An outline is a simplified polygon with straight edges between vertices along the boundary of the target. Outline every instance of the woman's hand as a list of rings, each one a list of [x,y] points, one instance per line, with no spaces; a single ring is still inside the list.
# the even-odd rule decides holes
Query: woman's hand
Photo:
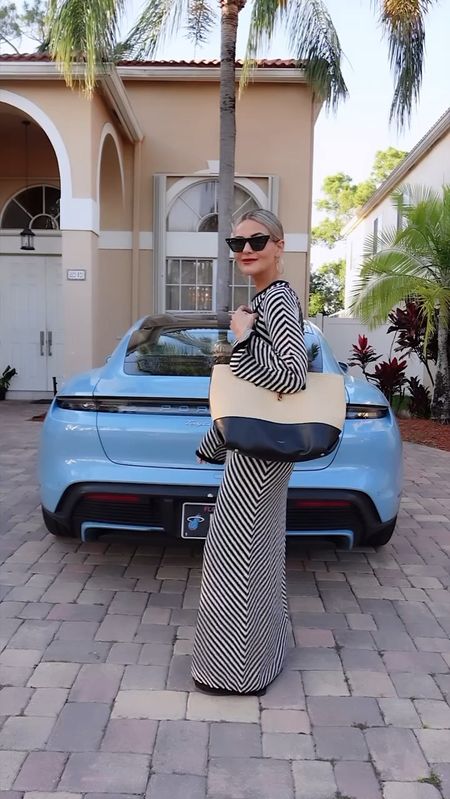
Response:
[[[241,305],[232,315],[230,325],[232,331],[238,340],[242,338],[246,332],[252,328],[257,318],[257,314],[251,312],[251,309],[247,306]]]

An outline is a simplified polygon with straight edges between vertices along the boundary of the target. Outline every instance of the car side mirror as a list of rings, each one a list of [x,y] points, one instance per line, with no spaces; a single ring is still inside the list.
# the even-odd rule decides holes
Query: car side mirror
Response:
[[[344,373],[347,373],[349,369],[349,365],[345,362],[340,361],[338,362],[340,367]]]

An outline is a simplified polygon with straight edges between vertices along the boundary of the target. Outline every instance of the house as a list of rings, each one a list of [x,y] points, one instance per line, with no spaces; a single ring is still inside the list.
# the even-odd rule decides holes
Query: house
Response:
[[[150,312],[213,310],[216,269],[219,124],[219,63],[215,61],[185,61],[123,62],[100,75],[93,99],[67,87],[57,67],[46,55],[0,55],[0,372],[9,363],[19,371],[7,396],[29,398],[50,396],[54,387],[75,372],[101,365],[131,323]],[[261,61],[237,108],[235,213],[257,206],[269,208],[280,215],[286,230],[285,273],[306,305],[308,285],[313,133],[320,106],[295,61]],[[235,306],[248,301],[250,289],[230,260],[230,305]],[[33,235],[29,250],[19,234],[30,229]]]
[[[345,310],[335,315],[316,319],[331,344],[338,359],[344,362],[348,361],[360,334],[365,334],[382,361],[399,354],[396,350],[395,333],[388,333],[389,322],[372,330],[353,315],[350,308],[355,290],[355,285],[360,274],[366,242],[369,236],[373,237],[374,246],[383,229],[397,227],[402,223],[392,202],[391,196],[394,190],[405,184],[426,185],[439,191],[445,183],[450,182],[450,109],[448,109],[378,188],[365,204],[356,213],[344,229],[346,243]],[[406,377],[415,376],[429,388],[430,382],[428,371],[415,353],[411,353],[407,360]],[[349,370],[357,377],[361,377],[361,371],[357,365]]]
[[[347,310],[351,304],[356,281],[360,273],[366,239],[371,234],[374,238],[374,246],[383,229],[399,226],[402,221],[398,216],[397,209],[393,206],[391,198],[392,192],[404,184],[417,185],[424,185],[440,191],[443,185],[450,182],[450,107],[438,120],[380,186],[366,203],[360,208],[344,230],[347,248],[346,262],[345,305]]]

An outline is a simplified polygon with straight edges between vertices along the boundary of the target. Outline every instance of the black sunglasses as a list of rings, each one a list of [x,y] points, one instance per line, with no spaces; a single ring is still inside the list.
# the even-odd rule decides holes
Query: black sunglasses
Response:
[[[250,244],[251,249],[256,252],[261,251],[265,248],[268,242],[271,238],[271,236],[267,234],[258,234],[251,237],[239,237],[226,238],[226,241],[230,249],[234,252],[243,252],[246,244]]]

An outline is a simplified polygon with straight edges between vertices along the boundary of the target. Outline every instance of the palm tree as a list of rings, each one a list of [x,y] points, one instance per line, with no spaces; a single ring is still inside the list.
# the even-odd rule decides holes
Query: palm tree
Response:
[[[158,46],[183,23],[195,43],[206,40],[219,9],[221,25],[219,195],[217,309],[225,309],[228,304],[228,272],[229,254],[225,239],[231,228],[233,204],[235,161],[235,79],[236,45],[239,12],[244,8],[247,0],[220,0],[219,8],[209,0],[148,0],[137,22],[124,43],[118,45],[119,22],[127,0],[49,0],[49,45],[52,56],[61,64],[68,85],[74,81],[74,65],[88,92],[92,92],[99,69],[121,57],[153,57]],[[243,87],[262,44],[271,40],[280,24],[287,29],[293,53],[303,67],[316,95],[327,107],[335,109],[348,92],[341,71],[341,49],[338,37],[324,0],[252,0],[253,4],[245,64],[241,81]],[[401,125],[410,116],[413,100],[417,98],[421,83],[424,40],[424,20],[430,6],[438,0],[374,0],[380,10],[380,22],[389,36],[389,50],[396,81],[391,117],[396,117]]]
[[[404,185],[391,196],[399,218],[403,218],[404,224],[398,230],[394,228],[384,230],[381,235],[367,237],[361,274],[355,289],[352,311],[372,327],[384,323],[394,306],[409,299],[413,299],[419,304],[426,323],[425,345],[437,324],[438,355],[432,402],[432,418],[443,423],[450,423],[450,374],[449,370],[450,350],[450,186],[443,186],[442,195],[426,187]]]

